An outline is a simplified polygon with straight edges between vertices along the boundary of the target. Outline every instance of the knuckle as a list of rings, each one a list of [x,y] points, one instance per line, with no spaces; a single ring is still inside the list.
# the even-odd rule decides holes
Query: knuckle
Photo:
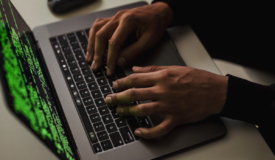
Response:
[[[167,70],[165,70],[161,72],[161,78],[166,78],[171,76],[170,72]]]
[[[125,21],[130,21],[134,19],[135,18],[135,14],[131,12],[127,12],[122,15],[122,19]]]
[[[128,94],[131,100],[132,99],[136,96],[136,90],[134,89],[128,89]]]
[[[116,15],[116,16],[120,16],[127,12],[129,10],[121,10],[117,12]]]
[[[101,32],[97,32],[95,36],[97,40],[102,40],[103,38],[103,34]]]
[[[152,72],[156,70],[156,66],[151,66],[146,69],[150,72]]]
[[[135,74],[131,74],[129,77],[129,81],[131,85],[132,84],[136,82],[136,80],[137,82],[139,78],[140,77]]]
[[[95,21],[95,23],[98,23],[102,21],[104,19],[102,18],[97,18]]]
[[[115,39],[110,39],[109,42],[109,48],[113,48],[117,46],[117,40]]]

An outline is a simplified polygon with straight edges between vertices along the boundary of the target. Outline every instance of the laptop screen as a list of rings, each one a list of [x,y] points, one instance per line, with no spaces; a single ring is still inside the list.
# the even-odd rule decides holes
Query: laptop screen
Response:
[[[45,72],[37,51],[33,44],[34,44],[34,40],[32,36],[31,31],[9,0],[0,0],[0,71],[2,83],[9,108],[49,147],[59,158],[71,160],[75,159],[75,155],[69,135],[69,133],[65,126],[66,125],[61,109],[55,100],[53,93],[50,88],[48,78],[47,80]]]

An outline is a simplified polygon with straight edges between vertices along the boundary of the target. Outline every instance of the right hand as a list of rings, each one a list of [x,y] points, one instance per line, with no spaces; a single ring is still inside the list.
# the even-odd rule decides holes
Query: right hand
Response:
[[[107,67],[107,75],[110,76],[114,73],[116,65],[123,66],[127,64],[133,60],[139,55],[146,50],[150,48],[156,44],[162,36],[166,28],[172,23],[173,19],[173,13],[169,6],[165,3],[161,2],[158,2],[153,4],[127,10],[123,10],[118,12],[115,16],[109,18],[97,19],[91,28],[89,34],[89,40],[88,44],[86,60],[91,63],[92,62],[91,68],[93,71],[98,70],[101,66],[106,49],[108,48]],[[122,46],[129,35],[134,32],[139,40],[126,48],[119,54]]]

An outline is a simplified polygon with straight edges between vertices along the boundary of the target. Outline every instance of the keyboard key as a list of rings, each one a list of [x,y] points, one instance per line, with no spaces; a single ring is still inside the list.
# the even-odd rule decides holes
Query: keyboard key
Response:
[[[73,41],[70,41],[70,45],[73,47],[79,47],[79,44],[77,40]]]
[[[91,118],[92,123],[95,123],[101,120],[99,115],[100,114],[96,113],[92,115],[90,115],[90,120]]]
[[[102,122],[100,122],[92,125],[94,126],[96,132],[98,132],[105,129],[105,128]]]
[[[106,131],[102,131],[102,132],[97,133],[98,138],[101,142],[102,141],[109,138],[107,132]]]
[[[109,84],[112,88],[113,87],[113,83],[118,79],[115,78],[111,78],[113,79],[108,79]]]
[[[87,68],[83,68],[82,71],[83,74],[86,75],[91,74],[92,73],[90,68],[88,66]]]
[[[103,76],[103,75],[102,71],[98,70],[100,71],[95,71],[94,74],[96,78],[99,78]]]
[[[120,119],[115,120],[116,123],[118,127],[122,127],[127,125],[125,119],[122,118]]]
[[[108,84],[107,83],[107,79],[106,81],[105,77],[103,77],[98,79],[97,80],[98,84],[101,86]]]
[[[71,90],[75,90],[76,88],[76,86],[72,83],[70,84],[69,85],[69,86]]]
[[[108,107],[106,106],[102,107],[101,107],[98,109],[100,114],[103,115],[110,113],[109,112]],[[105,119],[103,118],[102,118],[103,120]]]
[[[75,98],[79,97],[78,92],[76,90],[72,90],[72,93]]]
[[[76,83],[78,89],[80,90],[86,88],[87,88],[86,85],[84,81],[83,81]]]
[[[106,140],[106,141],[101,142],[101,145],[104,151],[114,148],[113,147],[111,143],[110,140]]]
[[[103,98],[98,98],[100,99],[96,99],[95,102],[96,106],[99,107],[105,105],[106,105],[106,104]]]
[[[101,92],[99,90],[95,90],[91,92],[92,95],[94,99],[101,97],[102,97]]]
[[[66,36],[64,35],[60,36],[58,38],[60,44],[67,44],[68,43],[67,40]]]
[[[98,87],[96,83],[94,81],[93,83],[89,83],[88,86],[91,91],[98,89]]]
[[[69,53],[65,53],[65,58],[68,60],[74,59],[74,57],[72,53],[71,52]]]
[[[81,97],[84,98],[85,97],[90,96],[88,89],[83,89],[85,90],[81,90],[80,93]]]
[[[79,61],[79,65],[81,69],[82,68],[89,67],[88,63],[84,60],[83,61]]]
[[[75,34],[74,33],[70,33],[68,34],[67,35],[67,36],[70,42],[71,41],[76,41],[77,40]]]
[[[93,146],[95,153],[103,152],[102,151],[100,145],[101,144],[96,143],[98,144],[94,144]]]
[[[93,75],[88,75],[84,77],[86,78],[85,79],[87,83],[94,82],[95,81]]]
[[[117,147],[124,144],[119,133],[117,132],[110,134],[110,137],[112,141],[114,146]]]
[[[87,49],[88,43],[84,42],[85,43],[81,43],[81,46],[83,50]]]
[[[73,76],[75,81],[77,82],[82,81],[83,81],[83,78],[81,74],[78,74]]]
[[[73,80],[71,75],[66,75],[66,79],[68,83],[73,83]]]
[[[80,72],[79,68],[77,67],[71,67],[70,69],[73,75],[74,74],[79,74]]]
[[[111,111],[112,114],[115,119],[117,118],[121,118],[122,117],[118,115],[116,111],[117,110],[115,110]]]
[[[135,119],[131,119],[127,121],[130,128],[133,134],[134,134],[135,130],[141,126],[139,125],[137,120]],[[138,137],[135,135],[134,135],[137,140],[141,138],[139,137]]]
[[[91,97],[86,97],[88,98],[84,98],[83,101],[86,107],[87,106],[93,104],[93,101]]]
[[[110,133],[116,131],[117,131],[117,129],[114,123],[113,123],[106,125],[106,126],[108,133]]]
[[[77,63],[75,59],[70,59],[72,60],[67,61],[70,68],[71,67],[77,66]]]
[[[105,64],[106,65],[102,65],[102,67],[101,67],[104,72],[107,72],[107,65]],[[105,73],[105,75],[106,75],[106,74]]]
[[[111,90],[109,86],[107,85],[100,87],[103,94],[107,93],[111,93]]]
[[[102,117],[104,124],[107,124],[113,122],[113,120],[110,114],[109,114],[105,116],[102,116]]]
[[[77,106],[81,106],[82,104],[82,103],[80,99],[81,98],[75,97],[75,101]]]
[[[116,110],[117,106],[118,105],[111,105],[113,106],[108,106],[110,110]]]
[[[64,45],[62,48],[62,51],[65,53],[71,53],[71,49],[68,45]]]
[[[76,58],[78,61],[85,60],[85,58],[83,54],[84,53],[79,53],[75,54]]]
[[[95,106],[93,105],[91,106],[86,107],[86,109],[88,113],[88,114],[92,114],[97,112],[97,110]]]
[[[79,31],[77,32],[76,33],[76,34],[80,42],[87,42],[87,37],[86,39],[85,32],[83,31]]]
[[[119,129],[122,136],[122,138],[123,138],[125,143],[129,143],[133,141],[134,141],[134,139],[128,127],[124,127]]]
[[[146,117],[142,118],[139,118],[138,120],[141,126],[144,127],[152,127],[150,123],[148,118]]]

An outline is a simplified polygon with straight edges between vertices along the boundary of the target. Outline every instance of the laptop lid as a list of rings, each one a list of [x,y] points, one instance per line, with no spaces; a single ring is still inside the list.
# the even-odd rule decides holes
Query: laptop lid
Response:
[[[11,111],[55,154],[61,159],[72,160],[77,159],[73,142],[72,137],[69,130],[61,108],[58,101],[56,101],[55,93],[50,84],[50,80],[47,76],[47,72],[43,66],[41,58],[35,46],[35,42],[30,29],[9,0],[1,0],[0,6],[0,70],[1,80],[4,90],[6,101]]]

